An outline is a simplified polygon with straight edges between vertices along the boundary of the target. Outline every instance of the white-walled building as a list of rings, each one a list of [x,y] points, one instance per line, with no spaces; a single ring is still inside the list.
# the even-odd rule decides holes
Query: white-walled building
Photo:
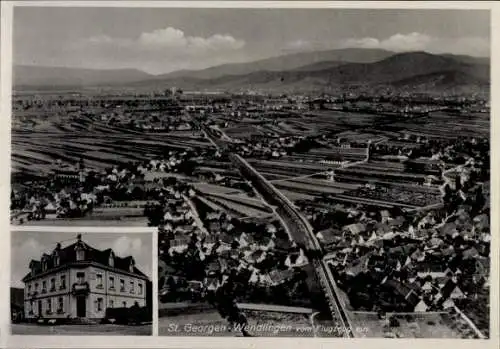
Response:
[[[50,255],[43,253],[40,261],[32,260],[29,265],[30,271],[23,279],[25,286],[24,290],[25,318],[30,319],[40,318],[91,319],[100,319],[105,316],[106,308],[115,308],[130,307],[136,304],[141,307],[146,306],[146,289],[149,278],[138,269],[132,256],[122,258],[115,255],[112,249],[100,250],[93,248],[81,240],[81,235],[78,235],[76,242],[62,249],[59,243]]]

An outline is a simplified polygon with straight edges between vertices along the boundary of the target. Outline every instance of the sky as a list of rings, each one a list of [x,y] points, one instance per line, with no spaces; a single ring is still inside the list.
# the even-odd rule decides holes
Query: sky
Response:
[[[13,231],[11,237],[11,287],[16,287],[23,288],[24,285],[21,280],[29,271],[29,263],[32,259],[39,260],[43,253],[51,253],[56,246],[57,242],[61,242],[63,248],[75,242],[76,242],[76,233],[52,232],[45,232]],[[122,257],[133,256],[135,260],[137,268],[151,278],[152,264],[152,234],[150,233],[82,233],[82,240],[92,247],[103,250],[108,248],[112,248],[116,256]]]
[[[156,74],[185,69],[199,69],[231,62],[245,62],[294,52],[352,47],[371,48],[381,48],[397,52],[422,50],[432,53],[449,53],[479,56],[489,56],[490,46],[490,12],[482,10],[434,10],[342,9],[240,9],[124,8],[16,7],[14,11],[13,50],[15,64],[93,68],[102,69],[133,68]]]

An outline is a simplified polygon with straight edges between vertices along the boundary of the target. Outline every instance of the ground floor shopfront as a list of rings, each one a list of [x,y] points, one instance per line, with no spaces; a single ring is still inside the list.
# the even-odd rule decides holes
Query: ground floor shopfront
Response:
[[[142,307],[146,306],[145,297],[138,297],[85,292],[76,293],[70,292],[71,293],[61,294],[54,296],[41,297],[25,301],[25,305],[26,319],[50,318],[61,319],[101,319],[105,317],[106,312],[106,308],[129,308],[135,305]]]

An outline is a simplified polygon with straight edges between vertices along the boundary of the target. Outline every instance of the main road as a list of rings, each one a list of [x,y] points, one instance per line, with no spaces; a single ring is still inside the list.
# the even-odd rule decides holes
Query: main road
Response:
[[[281,220],[285,225],[290,234],[297,244],[309,252],[308,254],[312,267],[312,275],[309,276],[317,279],[328,301],[333,319],[338,323],[339,335],[346,337],[354,337],[355,335],[343,305],[338,296],[338,290],[334,279],[326,264],[322,259],[323,253],[322,248],[315,235],[312,227],[308,221],[289,199],[285,196],[238,154],[230,153],[228,155],[232,163],[239,169],[241,173],[254,187],[259,194],[271,205],[277,207],[276,214],[280,216]],[[225,150],[224,142],[217,138],[213,132],[204,128],[205,133],[212,143],[217,145],[220,150]]]

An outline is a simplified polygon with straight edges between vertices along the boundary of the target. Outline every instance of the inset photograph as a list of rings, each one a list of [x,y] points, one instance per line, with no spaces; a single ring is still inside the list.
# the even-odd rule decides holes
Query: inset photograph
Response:
[[[11,239],[11,331],[13,335],[152,335],[152,284],[151,280],[152,258],[152,235],[145,233],[77,233],[57,232],[13,231]]]

